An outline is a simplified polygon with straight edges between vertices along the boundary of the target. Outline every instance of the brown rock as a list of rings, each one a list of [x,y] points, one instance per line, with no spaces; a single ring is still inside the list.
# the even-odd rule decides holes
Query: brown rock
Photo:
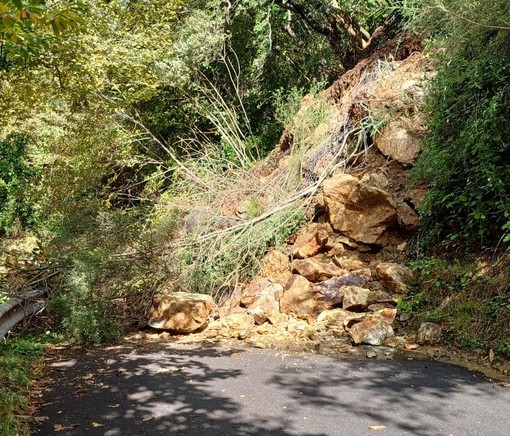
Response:
[[[422,187],[420,187],[411,190],[407,192],[405,199],[405,200],[410,202],[410,203],[416,207],[419,207],[421,203],[425,197],[427,193],[426,189]]]
[[[288,256],[280,251],[273,249],[266,255],[262,261],[262,269],[260,275],[275,283],[278,283],[284,286],[292,274],[290,270],[290,262]]]
[[[255,300],[255,302],[248,307],[247,314],[253,316],[255,323],[259,325],[269,320],[272,315],[279,312],[279,304],[276,297],[283,288],[280,284],[273,284],[266,289],[260,297]]]
[[[430,322],[422,323],[418,331],[417,342],[422,345],[431,345],[436,344],[440,342],[442,338],[442,332],[443,334],[442,328],[440,325]]]
[[[244,307],[248,307],[254,303],[262,294],[265,291],[273,286],[273,283],[268,280],[264,278],[257,278],[248,284],[242,291],[240,300],[240,304]]]
[[[397,206],[397,217],[399,226],[404,229],[408,231],[415,231],[419,228],[420,222],[417,213],[405,202]]]
[[[403,293],[407,292],[407,287],[414,274],[412,270],[400,264],[395,263],[383,262],[376,265],[376,270],[379,280],[384,287],[398,293]]]
[[[325,182],[323,191],[325,203],[333,229],[359,242],[370,244],[381,242],[381,237],[389,227],[394,225],[397,221],[396,204],[389,194],[382,190],[362,183],[356,178],[347,174],[343,174]]]
[[[389,181],[385,174],[381,172],[374,172],[376,173],[372,173],[364,175],[361,180],[364,183],[370,186],[378,188],[383,190],[387,188],[389,183]]]
[[[382,320],[374,317],[370,317],[352,326],[348,333],[355,344],[381,345],[388,339],[394,335],[393,330],[389,324]]]
[[[415,162],[422,149],[421,144],[419,139],[410,134],[401,121],[397,120],[398,121],[393,121],[383,128],[380,133],[376,135],[374,142],[377,148],[386,156],[388,156],[402,164],[411,164]]]
[[[281,313],[292,314],[303,319],[307,319],[316,314],[317,308],[316,291],[311,283],[305,278],[299,275],[292,275],[284,289],[280,302]]]
[[[341,243],[344,247],[346,249],[355,250],[358,248],[358,244],[354,241],[344,236],[336,236],[335,240],[334,238],[335,243]]]
[[[210,315],[214,306],[214,302],[211,296],[202,294],[193,294],[181,292],[177,292],[169,295],[159,295],[154,298],[150,312],[148,325],[152,328],[170,330],[179,333],[190,333],[198,330],[206,326]]]
[[[348,271],[359,270],[363,268],[364,264],[361,260],[353,258],[342,256],[343,257],[338,257],[334,258],[335,263],[341,268],[346,270]]]
[[[308,279],[309,281],[314,282],[325,280],[332,277],[339,276],[346,273],[346,271],[334,265],[323,263],[311,258],[301,260],[294,260],[291,265],[292,271],[293,273],[298,274]]]
[[[369,295],[368,300],[368,304],[387,303],[395,304],[394,300],[393,299],[387,292],[380,290],[372,290]]]
[[[219,299],[219,303],[217,311],[214,315],[215,318],[220,317],[224,317],[228,315],[237,311],[244,311],[240,306],[242,296],[243,288],[242,286],[236,286],[230,295],[226,292],[221,295]]]
[[[371,291],[357,286],[344,286],[343,289],[344,296],[343,297],[343,309],[357,311],[366,309],[368,305],[368,298]]]
[[[326,224],[312,223],[300,231],[297,236],[293,249],[293,256],[297,258],[304,258],[313,256],[322,250],[328,242],[330,225]]]

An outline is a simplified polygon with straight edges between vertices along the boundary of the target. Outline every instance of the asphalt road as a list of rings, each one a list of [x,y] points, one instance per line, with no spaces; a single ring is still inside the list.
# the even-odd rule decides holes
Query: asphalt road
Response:
[[[493,436],[510,434],[510,390],[481,376],[459,367],[428,361],[415,360],[409,361],[334,358],[312,354],[300,354],[271,350],[193,346],[175,347],[154,344],[148,347],[126,346],[85,351],[67,350],[49,361],[49,384],[37,414],[42,422],[36,434],[43,435],[201,435],[392,435],[474,435]]]

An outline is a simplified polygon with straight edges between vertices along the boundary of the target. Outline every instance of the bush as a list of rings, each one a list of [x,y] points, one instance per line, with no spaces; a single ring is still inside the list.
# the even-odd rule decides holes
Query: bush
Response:
[[[29,224],[31,220],[32,214],[29,202],[26,196],[26,190],[30,183],[30,179],[35,175],[34,171],[30,168],[26,154],[26,149],[27,141],[25,136],[21,135],[12,135],[0,141],[0,234],[5,234],[14,230],[13,226],[17,225],[20,230]]]
[[[405,300],[399,303],[399,307],[405,311],[416,315],[416,326],[423,321],[441,322],[446,327],[446,341],[469,352],[479,348],[485,351],[492,349],[500,357],[510,357],[510,296],[508,283],[510,278],[510,259],[507,255],[491,266],[481,260],[474,262],[452,262],[434,258],[420,260],[412,264],[416,272],[416,278]]]
[[[438,74],[432,84],[428,106],[430,133],[425,142],[425,149],[415,168],[415,180],[428,182],[430,189],[422,208],[423,225],[428,237],[429,246],[439,239],[446,238],[474,250],[487,247],[502,236],[502,228],[510,221],[510,71],[508,67],[510,63],[510,11],[507,0],[467,3],[462,0],[452,0],[445,3],[443,16],[446,32],[446,48],[440,59]]]

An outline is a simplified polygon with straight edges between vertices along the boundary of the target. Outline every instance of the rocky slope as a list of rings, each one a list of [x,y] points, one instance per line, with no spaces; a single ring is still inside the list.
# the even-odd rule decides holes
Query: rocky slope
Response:
[[[427,59],[418,51],[403,60],[388,60],[374,59],[348,81],[343,77],[327,91],[316,98],[306,97],[293,123],[297,123],[317,100],[327,98],[335,108],[326,121],[315,127],[314,136],[326,133],[330,139],[324,148],[324,141],[317,141],[318,146],[307,148],[302,157],[305,179],[316,183],[306,206],[309,223],[283,245],[273,249],[262,259],[260,272],[250,283],[239,284],[215,303],[210,296],[172,293],[156,296],[150,315],[149,326],[179,334],[193,333],[202,338],[235,338],[246,340],[330,342],[343,345],[358,344],[403,346],[414,347],[416,336],[406,336],[409,317],[397,309],[397,302],[405,296],[414,272],[405,265],[405,252],[408,240],[419,227],[419,219],[415,210],[424,194],[424,189],[406,190],[408,171],[421,151],[420,140],[425,130],[420,115],[426,81],[434,74]],[[288,168],[295,135],[289,128],[282,137],[279,146],[268,159],[250,171],[249,183],[253,184],[254,174],[266,183],[276,180]],[[361,125],[357,139],[366,145],[358,154],[344,155],[349,165],[336,165],[339,155],[334,149],[355,140],[348,135],[338,135],[339,126]],[[421,327],[417,340],[422,343],[437,343],[442,335],[439,327],[429,323]],[[241,215],[242,211],[223,199],[233,214]]]

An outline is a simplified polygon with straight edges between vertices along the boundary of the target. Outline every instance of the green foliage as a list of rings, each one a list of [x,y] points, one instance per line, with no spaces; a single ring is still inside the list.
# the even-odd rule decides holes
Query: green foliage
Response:
[[[11,62],[21,59],[25,61],[32,55],[46,51],[54,40],[54,35],[60,35],[69,30],[76,28],[80,21],[80,13],[83,12],[81,2],[76,0],[56,1],[32,0],[28,1],[22,0],[2,0],[0,4],[0,33],[1,37],[0,56],[0,69],[9,67]]]
[[[27,161],[26,151],[27,139],[22,135],[14,135],[0,141],[0,234],[14,231],[17,227],[20,230],[28,224],[30,224],[32,213],[29,202],[26,196],[26,192],[34,176],[34,172],[30,167]]]
[[[510,275],[510,263],[508,258],[504,258],[490,268],[482,260],[478,263],[457,261],[453,262],[435,258],[429,258],[411,264],[416,272],[416,277],[406,298],[398,304],[402,310],[415,314],[417,322],[425,321],[440,322],[446,327],[446,339],[452,344],[469,351],[480,349],[487,351],[492,348],[496,354],[502,357],[508,357],[507,345],[510,334],[510,295],[508,287]]]
[[[28,337],[17,339],[0,344],[0,433],[4,436],[30,435],[30,431],[27,420],[22,418],[28,414],[30,405],[30,389],[37,376],[36,365],[40,362],[45,350],[44,341]]]
[[[432,84],[428,106],[430,134],[426,140],[426,147],[415,168],[415,180],[424,181],[431,185],[422,209],[423,224],[430,244],[436,243],[438,236],[476,251],[488,247],[501,237],[503,227],[509,223],[510,215],[510,86],[508,66],[510,62],[510,25],[510,11],[506,0],[498,0],[494,2],[467,2],[452,0],[444,3],[443,18],[446,23],[446,52],[441,56],[438,73]]]

